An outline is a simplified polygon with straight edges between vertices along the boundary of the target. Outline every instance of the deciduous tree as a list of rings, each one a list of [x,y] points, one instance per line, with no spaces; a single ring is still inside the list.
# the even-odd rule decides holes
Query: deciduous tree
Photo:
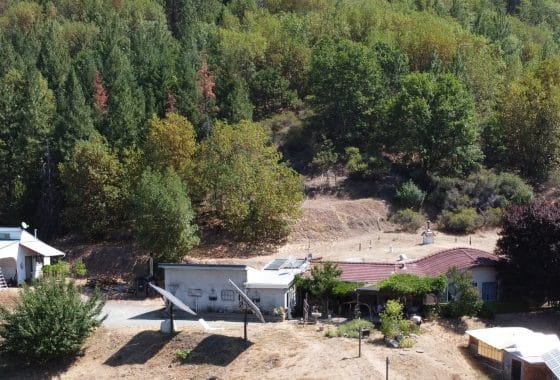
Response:
[[[134,221],[134,232],[137,240],[154,255],[157,260],[166,261],[178,261],[194,247],[198,244],[197,228],[194,222],[194,213],[191,207],[191,203],[184,185],[171,167],[162,172],[154,171],[148,168],[142,175],[131,199],[131,215]]]
[[[560,302],[560,279],[557,274],[560,270],[560,204],[542,200],[523,205],[513,205],[506,209],[501,230],[496,252],[504,257],[503,263],[500,273],[505,297],[515,299],[522,299],[534,305],[539,305],[545,301]]]
[[[274,239],[286,236],[290,225],[300,213],[300,203],[302,199],[302,178],[285,163],[281,161],[281,154],[269,142],[269,138],[261,126],[251,122],[245,121],[235,125],[216,124],[210,138],[203,142],[197,156],[197,172],[200,183],[199,198],[207,197],[207,207],[221,219],[225,228],[239,237],[244,239],[261,240]]]

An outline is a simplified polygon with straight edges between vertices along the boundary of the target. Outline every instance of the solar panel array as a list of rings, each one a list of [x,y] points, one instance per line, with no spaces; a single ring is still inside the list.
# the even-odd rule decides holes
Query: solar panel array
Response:
[[[270,264],[265,267],[265,270],[277,270],[281,268],[283,264],[288,260],[286,259],[274,259]]]
[[[297,269],[301,267],[304,263],[306,261],[303,259],[275,259],[263,269],[268,270],[291,269]]]
[[[556,348],[544,354],[543,355],[543,359],[548,367],[553,372],[556,377],[556,378],[560,379],[560,349]]]

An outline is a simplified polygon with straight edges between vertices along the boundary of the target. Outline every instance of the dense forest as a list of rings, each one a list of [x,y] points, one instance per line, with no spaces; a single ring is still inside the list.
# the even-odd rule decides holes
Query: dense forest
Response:
[[[199,242],[198,224],[210,224],[239,240],[279,239],[298,215],[303,193],[302,175],[343,169],[352,178],[374,183],[390,174],[403,180],[394,191],[403,209],[395,215],[403,223],[413,221],[428,204],[446,228],[461,232],[498,222],[503,207],[532,199],[533,189],[557,174],[560,152],[560,1],[546,0],[84,0],[0,1],[0,224],[17,225],[23,219],[39,228],[44,238],[71,232],[93,237],[105,237],[113,231],[132,230],[143,245],[179,255]]]

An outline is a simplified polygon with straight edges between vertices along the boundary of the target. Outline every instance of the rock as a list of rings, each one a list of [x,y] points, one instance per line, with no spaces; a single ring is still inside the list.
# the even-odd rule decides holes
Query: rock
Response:
[[[389,346],[395,348],[399,348],[399,342],[397,340],[391,339],[390,340],[389,339],[387,343],[388,345]]]

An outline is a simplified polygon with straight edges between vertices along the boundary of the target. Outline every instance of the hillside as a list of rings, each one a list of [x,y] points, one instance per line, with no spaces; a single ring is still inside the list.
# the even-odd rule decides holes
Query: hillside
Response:
[[[401,253],[410,258],[415,258],[448,248],[471,245],[474,247],[492,252],[498,237],[497,229],[485,230],[469,235],[451,235],[435,230],[437,234],[435,244],[431,245],[421,245],[421,229],[414,233],[399,232],[398,227],[388,222],[389,206],[384,200],[370,198],[352,199],[341,199],[331,196],[318,196],[313,199],[307,199],[302,203],[303,213],[284,243],[273,245],[253,245],[245,243],[228,242],[219,244],[206,243],[196,248],[183,259],[190,262],[223,263],[246,263],[260,268],[276,257],[305,257],[309,251],[313,256],[335,261],[340,260],[395,261]],[[128,280],[146,270],[147,253],[139,247],[126,241],[115,243],[108,242],[89,244],[78,244],[68,241],[58,241],[58,247],[68,253],[68,260],[75,261],[78,257],[83,259],[92,276],[99,274],[114,274],[118,277]]]
[[[356,201],[331,208],[312,203],[302,222],[310,225],[289,234],[289,224],[298,217],[301,201],[310,194],[303,177],[335,174],[360,182],[376,196],[391,200],[399,208],[421,212],[440,222],[440,230],[464,233],[496,227],[506,206],[533,200],[536,189],[556,178],[560,155],[560,75],[560,19],[557,1],[437,1],[335,0],[291,1],[150,0],[132,1],[86,0],[80,2],[23,0],[0,2],[0,162],[0,225],[18,225],[23,220],[39,230],[45,240],[73,234],[89,240],[103,240],[126,232],[144,249],[163,256],[157,259],[175,260],[199,244],[222,242],[257,242],[263,246],[276,246],[279,241],[323,240],[322,233],[332,239],[377,227],[376,206]],[[331,211],[338,225],[322,225],[320,219]],[[254,246],[231,243],[247,256]],[[406,210],[408,217],[425,218]]]

